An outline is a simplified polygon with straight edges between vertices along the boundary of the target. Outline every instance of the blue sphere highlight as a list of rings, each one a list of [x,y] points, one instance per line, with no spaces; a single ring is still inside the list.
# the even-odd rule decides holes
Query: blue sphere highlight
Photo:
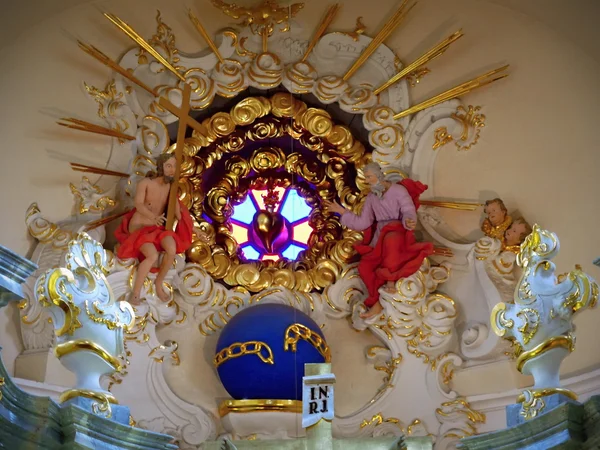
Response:
[[[325,359],[313,344],[302,338],[298,339],[295,353],[289,346],[287,352],[284,348],[286,330],[293,324],[301,324],[320,336],[325,343],[325,338],[318,325],[306,314],[290,306],[278,304],[263,303],[247,308],[234,316],[222,330],[217,343],[216,354],[232,345],[255,341],[261,342],[269,346],[273,355],[273,364],[265,363],[257,354],[247,353],[237,357],[229,358],[220,364],[217,370],[220,380],[227,391],[235,400],[250,399],[269,399],[302,400],[302,378],[304,374],[304,363],[324,363]],[[240,353],[239,346],[234,346],[233,354]],[[260,354],[267,356],[268,352],[264,347]]]

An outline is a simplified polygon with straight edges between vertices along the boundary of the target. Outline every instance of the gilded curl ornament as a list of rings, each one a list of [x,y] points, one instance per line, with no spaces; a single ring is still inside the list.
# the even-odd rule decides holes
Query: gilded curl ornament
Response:
[[[335,123],[325,110],[310,107],[286,93],[278,93],[270,97],[249,97],[236,104],[229,112],[221,111],[202,121],[208,132],[205,136],[194,135],[187,139],[181,169],[181,198],[194,216],[197,228],[205,236],[195,239],[187,255],[190,260],[201,265],[213,278],[254,293],[276,285],[303,292],[322,289],[337,280],[344,266],[351,262],[354,256],[353,244],[362,238],[361,233],[343,230],[336,216],[320,211],[322,199],[337,199],[348,208],[358,212],[366,188],[361,169],[371,159],[363,144],[355,138],[349,128]],[[296,260],[262,261],[248,261],[241,255],[230,221],[235,206],[243,202],[253,189],[265,189],[270,186],[284,188],[293,187],[311,209],[308,222],[312,229],[307,248]],[[278,139],[279,145],[269,145]]]

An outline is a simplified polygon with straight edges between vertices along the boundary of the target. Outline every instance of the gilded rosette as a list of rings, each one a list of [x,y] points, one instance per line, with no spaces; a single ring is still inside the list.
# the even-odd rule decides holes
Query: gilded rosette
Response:
[[[315,69],[309,63],[301,61],[288,65],[285,69],[282,83],[289,92],[296,94],[306,94],[312,92],[318,75]]]
[[[374,94],[372,86],[367,84],[361,84],[361,85],[349,88],[343,94],[340,99],[339,104],[341,109],[347,112],[355,114],[363,114],[378,103],[378,97]]]
[[[272,53],[261,53],[247,65],[247,75],[249,84],[254,87],[264,90],[277,87],[282,81],[283,69],[279,57]]]
[[[215,94],[215,88],[213,79],[203,70],[198,68],[194,68],[187,71],[184,76],[188,84],[190,84],[192,90],[191,92],[190,105],[192,109],[204,109],[212,104]]]
[[[235,97],[238,93],[243,91],[247,88],[248,84],[243,65],[239,62],[231,59],[227,59],[222,62],[217,63],[211,75],[211,77],[215,84],[216,93],[222,97],[229,98]]]
[[[322,104],[330,104],[339,100],[348,88],[349,84],[340,77],[333,75],[329,75],[318,79],[314,87],[313,93],[319,100]]]
[[[369,133],[369,143],[376,148],[378,152],[384,155],[393,155],[397,160],[404,154],[404,131],[400,125],[388,125],[374,130]]]
[[[381,105],[377,105],[369,109],[363,116],[363,124],[366,129],[370,131],[386,126],[396,124],[396,121],[393,117],[395,113],[390,107]]]

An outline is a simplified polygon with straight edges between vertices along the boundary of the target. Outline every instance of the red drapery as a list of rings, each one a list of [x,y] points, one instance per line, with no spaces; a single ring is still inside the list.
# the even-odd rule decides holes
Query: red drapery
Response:
[[[144,227],[130,234],[128,230],[130,220],[136,210],[135,208],[125,215],[120,225],[115,231],[115,236],[120,244],[116,255],[121,259],[136,258],[140,261],[144,260],[144,255],[140,251],[141,246],[146,243],[153,243],[158,252],[162,252],[161,241],[168,236],[172,236],[176,244],[176,252],[180,253],[184,252],[190,247],[192,242],[193,224],[191,216],[187,209],[180,201],[181,218],[178,223],[175,231],[167,231],[164,226],[155,225]]]
[[[355,245],[355,249],[362,256],[358,267],[359,273],[368,290],[368,298],[364,301],[367,307],[373,306],[379,299],[378,289],[388,281],[395,281],[413,274],[419,269],[424,259],[433,253],[433,244],[429,242],[417,242],[413,231],[406,230],[400,221],[390,223],[382,228],[378,241],[374,247],[369,246],[377,224],[366,230],[363,242]],[[428,187],[417,180],[406,179],[398,183],[405,187],[410,195],[418,211],[420,205],[419,197]]]

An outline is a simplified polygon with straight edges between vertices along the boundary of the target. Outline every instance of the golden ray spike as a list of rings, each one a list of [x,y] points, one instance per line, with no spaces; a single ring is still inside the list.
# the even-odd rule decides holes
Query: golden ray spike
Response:
[[[467,211],[473,211],[480,207],[485,206],[480,203],[458,202],[439,201],[427,200],[420,200],[421,205],[426,206],[430,206],[451,209]]]
[[[157,51],[136,32],[132,27],[115,15],[108,13],[104,13],[104,16],[125,33],[126,35],[149,53],[168,70],[178,77],[181,81],[186,82],[185,78]]]
[[[94,46],[86,44],[78,40],[78,44],[81,49],[99,61],[117,72],[154,96],[158,96],[158,93],[153,89],[148,86],[136,77],[130,72],[122,67]]]
[[[322,20],[319,26],[316,30],[313,36],[301,61],[301,62],[305,62],[309,55],[329,26],[333,20],[339,9],[340,5],[336,3],[329,8],[325,16]]]
[[[431,49],[408,65],[401,71],[379,87],[373,93],[377,95],[415,70],[423,65],[444,53],[448,49],[450,45],[464,35],[461,30],[459,30]]]
[[[404,19],[410,11],[416,4],[416,1],[407,7],[408,0],[403,0],[400,6],[387,23],[382,28],[373,39],[369,45],[363,51],[359,57],[346,73],[343,77],[343,81],[348,81],[352,76],[368,59],[376,50],[379,46],[397,27]]]
[[[88,173],[92,173],[102,175],[107,175],[128,178],[129,174],[121,172],[118,172],[106,169],[70,162],[72,170],[77,171]]]
[[[510,74],[503,74],[499,76],[491,78],[494,75],[504,70],[510,66],[507,65],[493,70],[439,94],[431,98],[409,108],[393,116],[395,120],[399,119],[451,99],[459,97],[478,88],[482,87],[508,76]]]
[[[68,123],[57,122],[57,124],[68,128],[109,136],[121,139],[130,140],[135,140],[135,136],[131,136],[113,129],[100,126],[87,122],[78,119],[70,118],[62,118],[61,120]]]
[[[263,53],[267,53],[268,49],[268,40],[269,34],[267,28],[264,28],[262,32],[262,49]]]
[[[126,210],[120,213],[115,214],[90,222],[85,226],[84,231],[89,231],[94,229],[102,225],[109,223],[126,214],[130,211],[130,209],[126,209]]]
[[[206,42],[213,52],[218,59],[220,63],[224,63],[224,59],[220,53],[218,48],[202,24],[199,20],[194,14],[191,9],[188,9],[188,16],[194,25],[197,30]]]

